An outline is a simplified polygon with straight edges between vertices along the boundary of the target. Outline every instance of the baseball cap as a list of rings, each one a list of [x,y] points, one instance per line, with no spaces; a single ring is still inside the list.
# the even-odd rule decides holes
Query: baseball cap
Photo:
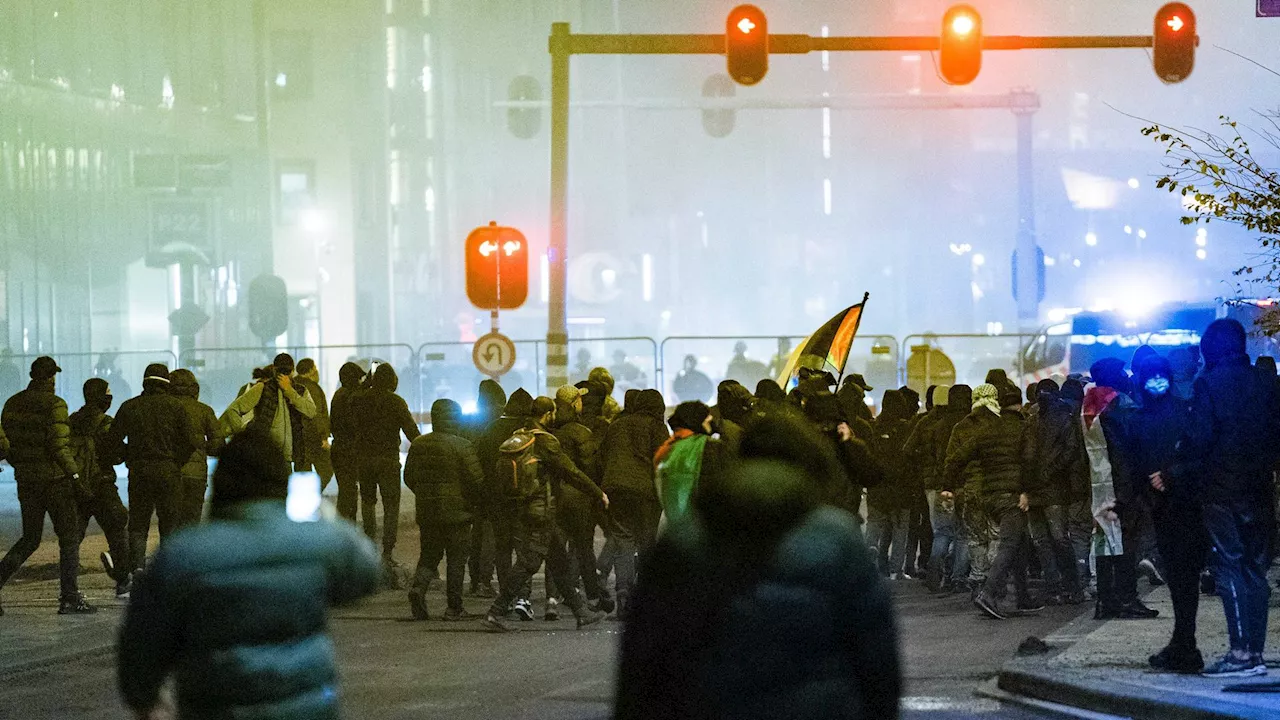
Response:
[[[580,389],[572,385],[564,385],[557,389],[556,396],[556,400],[567,405],[571,405],[582,396],[588,394],[588,390],[584,388]]]
[[[30,370],[30,377],[33,379],[40,379],[45,380],[53,378],[56,374],[62,371],[53,358],[46,356],[41,356],[32,363]]]

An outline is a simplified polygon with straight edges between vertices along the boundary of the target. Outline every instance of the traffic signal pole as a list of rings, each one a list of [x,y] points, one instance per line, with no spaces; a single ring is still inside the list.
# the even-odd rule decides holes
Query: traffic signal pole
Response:
[[[570,84],[570,59],[575,55],[725,55],[727,37],[723,34],[573,34],[568,23],[553,23],[549,43],[552,65],[551,92],[551,199],[548,258],[550,271],[547,365],[548,395],[568,381],[567,294],[566,290]],[[769,34],[768,53],[800,55],[815,52],[941,51],[942,39],[937,36],[859,37],[822,37]],[[1155,46],[1154,36],[983,36],[982,51],[1063,49],[1150,48]],[[1034,205],[1031,189],[1031,114],[1019,112],[1019,224],[1017,245],[1020,257],[1035,260]],[[1019,262],[1019,316],[1022,323],[1036,316],[1038,303],[1034,262]],[[1031,284],[1023,284],[1024,274]]]

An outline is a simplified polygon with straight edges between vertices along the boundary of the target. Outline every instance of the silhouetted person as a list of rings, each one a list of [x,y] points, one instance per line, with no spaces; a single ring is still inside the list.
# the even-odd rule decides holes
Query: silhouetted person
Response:
[[[258,430],[238,435],[224,450],[214,475],[209,522],[186,530],[160,549],[147,573],[137,582],[120,634],[117,663],[119,687],[127,705],[140,717],[151,717],[157,708],[161,686],[170,675],[175,676],[179,717],[309,718],[336,719],[339,715],[338,679],[334,647],[327,631],[329,606],[345,604],[372,593],[377,588],[378,566],[374,547],[343,522],[294,522],[285,513],[290,466],[268,434]]]
[[[201,387],[191,370],[177,369],[170,376],[170,389],[187,413],[193,435],[192,442],[195,449],[182,467],[178,499],[179,525],[197,524],[201,521],[208,487],[208,458],[217,456],[225,442],[224,430],[213,408],[199,400]]]
[[[710,399],[714,391],[714,386],[710,378],[704,373],[697,369],[697,358],[693,355],[687,355],[684,360],[684,366],[673,382],[673,391],[680,402],[699,401],[706,402]]]
[[[360,397],[357,407],[359,447],[358,451],[361,509],[364,533],[372,540],[378,541],[376,509],[380,494],[383,506],[383,526],[381,536],[384,570],[391,581],[396,566],[393,555],[398,535],[402,479],[400,458],[401,434],[410,443],[420,435],[419,428],[405,400],[397,394],[398,377],[391,364],[382,364],[375,369],[369,389]]]
[[[117,598],[129,597],[132,570],[129,566],[128,513],[119,496],[115,467],[120,458],[114,457],[108,437],[113,418],[107,414],[114,401],[108,382],[101,378],[90,378],[83,385],[84,406],[69,416],[70,448],[80,470],[84,488],[79,505],[82,536],[92,518],[98,522],[108,544],[108,551],[99,555],[108,574],[116,584]]]
[[[360,421],[357,411],[359,399],[365,391],[366,372],[356,363],[348,362],[341,367],[339,373],[340,388],[334,393],[330,410],[330,426],[333,440],[330,450],[330,458],[338,486],[337,510],[340,516],[355,524],[359,505],[359,443]]]
[[[334,478],[334,471],[331,460],[331,426],[330,409],[326,394],[319,382],[319,370],[313,358],[305,358],[297,363],[296,383],[303,387],[315,406],[315,414],[311,417],[304,416],[302,421],[304,442],[306,447],[305,468],[312,470],[320,477],[322,492]]]
[[[293,358],[284,352],[275,357],[270,373],[255,375],[256,380],[227,408],[222,417],[228,435],[235,435],[249,428],[267,431],[296,469],[309,467],[306,454],[304,423],[306,419],[315,417],[317,407],[304,386],[295,388],[293,377],[296,368]]]

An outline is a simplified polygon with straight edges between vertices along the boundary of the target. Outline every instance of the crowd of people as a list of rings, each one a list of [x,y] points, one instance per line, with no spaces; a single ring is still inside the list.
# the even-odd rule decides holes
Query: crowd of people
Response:
[[[1269,567],[1275,551],[1275,438],[1280,430],[1280,381],[1269,357],[1250,363],[1240,323],[1224,319],[1208,327],[1199,349],[1205,363],[1192,387],[1177,385],[1168,359],[1145,347],[1131,361],[1102,360],[1085,376],[1055,377],[1022,390],[997,369],[980,386],[929,387],[923,399],[909,387],[885,391],[874,414],[864,378],[802,368],[791,392],[764,378],[752,390],[730,379],[717,386],[715,407],[689,400],[670,410],[657,390],[629,390],[618,406],[610,371],[602,368],[544,398],[484,380],[473,415],[448,398],[434,402],[426,435],[400,396],[393,367],[345,364],[331,401],[323,390],[314,361],[281,355],[259,372],[221,416],[201,402],[195,374],[152,364],[143,378],[143,392],[110,416],[113,389],[101,378],[84,383],[84,406],[72,415],[53,391],[58,364],[47,356],[34,361],[30,385],[3,405],[0,446],[16,472],[25,533],[0,564],[0,587],[38,546],[46,513],[52,517],[61,548],[61,614],[94,611],[77,588],[80,543],[90,517],[102,526],[109,548],[101,557],[122,598],[134,592],[125,639],[154,636],[154,614],[186,599],[159,599],[178,559],[163,560],[171,541],[207,568],[233,562],[200,553],[192,537],[233,544],[232,561],[268,562],[206,526],[174,535],[204,517],[208,457],[221,455],[210,517],[254,518],[236,502],[282,499],[289,471],[315,470],[324,485],[337,482],[337,513],[382,547],[380,572],[372,545],[343,536],[346,567],[361,579],[338,581],[318,570],[305,581],[342,585],[329,599],[354,599],[378,584],[405,589],[414,619],[429,620],[428,594],[444,563],[445,621],[478,620],[494,633],[535,618],[531,579],[545,566],[544,618],[556,620],[566,607],[581,629],[613,615],[627,623],[619,697],[620,716],[637,717],[657,693],[696,714],[700,704],[760,701],[758,653],[734,653],[735,642],[776,642],[769,668],[787,667],[786,691],[767,700],[793,707],[824,700],[805,691],[834,668],[877,683],[823,689],[861,703],[881,702],[899,676],[888,583],[917,579],[940,596],[967,591],[979,613],[999,620],[1039,612],[1047,604],[1081,605],[1092,594],[1098,619],[1142,619],[1158,616],[1138,598],[1138,576],[1169,585],[1175,616],[1174,637],[1149,662],[1159,670],[1227,676],[1263,674]],[[1195,617],[1202,589],[1223,597],[1232,650],[1206,669],[1196,643]],[[395,565],[405,441],[403,483],[413,494],[421,547],[412,576]],[[853,603],[858,633],[830,627],[832,601]],[[670,683],[691,673],[709,679],[692,695],[672,701]],[[287,546],[266,542],[274,558],[334,544],[312,538]],[[149,565],[146,555],[153,513],[159,520],[161,551]],[[128,466],[128,510],[115,489],[115,464]],[[463,608],[464,591],[492,602],[480,617]],[[252,600],[216,583],[243,611]],[[806,636],[821,653],[794,651]],[[146,684],[137,703],[154,700]]]

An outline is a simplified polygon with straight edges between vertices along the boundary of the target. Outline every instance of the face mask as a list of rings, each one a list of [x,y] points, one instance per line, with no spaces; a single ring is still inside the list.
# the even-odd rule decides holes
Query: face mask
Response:
[[[107,395],[101,399],[99,403],[99,406],[102,412],[107,412],[111,408],[113,401],[113,395]]]
[[[1148,380],[1145,385],[1146,391],[1154,396],[1161,396],[1167,393],[1170,387],[1170,381],[1166,378],[1160,376],[1156,376]]]

